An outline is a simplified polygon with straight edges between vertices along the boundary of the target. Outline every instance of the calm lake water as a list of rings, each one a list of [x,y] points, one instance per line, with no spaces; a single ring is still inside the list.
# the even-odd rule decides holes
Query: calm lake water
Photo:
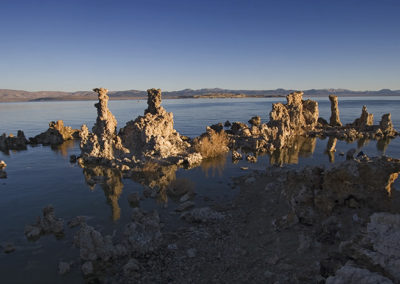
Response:
[[[71,141],[55,148],[44,146],[30,147],[25,151],[5,153],[0,152],[0,159],[7,163],[8,178],[0,181],[0,243],[13,242],[17,250],[9,255],[0,252],[0,273],[3,283],[66,283],[83,281],[77,265],[66,276],[59,276],[57,267],[60,260],[69,261],[78,259],[78,250],[72,246],[72,238],[76,229],[66,229],[66,236],[59,241],[52,236],[45,236],[35,242],[27,241],[23,233],[25,224],[32,224],[41,213],[42,208],[50,204],[54,205],[57,216],[67,220],[79,215],[88,216],[88,223],[107,233],[119,230],[130,218],[131,211],[127,198],[129,194],[143,191],[143,184],[158,183],[158,177],[143,177],[135,179],[122,179],[117,175],[113,176],[113,182],[105,183],[91,187],[85,183],[85,175],[91,174],[69,162],[69,155],[80,153],[78,142]],[[304,140],[297,150],[293,149],[282,156],[261,156],[255,165],[243,160],[233,165],[229,156],[205,163],[200,167],[190,170],[168,168],[163,174],[169,180],[180,178],[190,179],[194,184],[196,194],[195,203],[211,205],[219,201],[233,198],[239,190],[233,186],[232,177],[243,175],[242,166],[264,171],[273,163],[291,163],[293,167],[306,164],[317,165],[330,165],[329,158],[325,152],[327,140]],[[282,98],[256,98],[254,99],[200,99],[164,100],[163,105],[168,111],[174,113],[175,127],[181,134],[194,137],[204,132],[206,126],[227,120],[247,122],[253,115],[260,115],[264,123],[268,118],[272,103],[286,100]],[[55,102],[9,103],[0,104],[0,132],[15,133],[21,128],[28,138],[47,130],[49,121],[63,119],[66,125],[78,128],[84,123],[91,127],[97,118],[93,100],[81,102]],[[367,105],[368,111],[374,114],[375,123],[378,123],[382,114],[390,112],[396,129],[400,128],[400,97],[376,97],[360,98],[339,98],[340,117],[343,123],[348,123],[360,116],[362,106]],[[385,155],[400,158],[400,139],[396,138],[387,145],[378,144],[374,141],[350,144],[338,141],[335,162],[345,160],[338,154],[352,148],[359,148],[370,156]],[[124,126],[126,122],[142,115],[147,101],[111,101],[108,106],[117,119],[120,127]],[[148,199],[142,201],[140,207],[144,209],[158,208],[163,223],[179,225],[178,215],[172,213],[178,204],[173,200],[158,200]],[[319,102],[320,116],[328,120],[330,115],[330,104],[328,98],[314,98]],[[395,185],[400,189],[398,180]]]

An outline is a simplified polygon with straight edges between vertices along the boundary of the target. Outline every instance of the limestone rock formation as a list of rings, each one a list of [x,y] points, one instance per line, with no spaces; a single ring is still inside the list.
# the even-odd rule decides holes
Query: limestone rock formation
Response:
[[[61,144],[65,141],[77,138],[79,138],[79,129],[73,129],[68,126],[64,126],[64,122],[61,120],[57,121],[53,121],[49,123],[49,129],[46,131],[32,138],[30,138],[30,142],[33,144],[56,145]]]
[[[393,137],[398,134],[397,133],[393,126],[393,124],[391,119],[391,115],[392,114],[388,113],[383,115],[382,116],[381,120],[379,124],[380,129],[385,136],[389,137]]]
[[[25,234],[28,239],[34,239],[32,240],[38,239],[41,235],[46,234],[53,234],[57,237],[62,237],[64,229],[64,221],[61,219],[55,217],[54,209],[51,205],[43,208],[43,218],[39,217],[38,218],[36,223],[31,225],[27,225],[25,228]]]
[[[116,132],[117,126],[117,122],[115,118],[108,108],[108,102],[109,98],[107,94],[108,90],[103,88],[96,88],[92,90],[97,92],[99,101],[95,106],[97,109],[97,119],[95,124],[92,129],[92,132],[89,131],[86,125],[82,125],[80,134],[81,140],[81,155],[84,161],[84,162],[95,163],[101,163],[106,164],[115,159],[124,157],[129,151],[122,146],[121,140]]]
[[[8,137],[4,132],[0,137],[0,151],[2,151],[6,152],[9,150],[26,150],[27,148],[27,144],[29,143],[25,136],[24,132],[20,130],[19,129],[16,137],[12,134],[11,133]]]
[[[7,174],[4,169],[6,168],[7,164],[2,160],[0,160],[0,179],[2,179],[7,178]]]
[[[331,110],[330,125],[335,127],[338,126],[342,126],[342,124],[340,120],[339,113],[338,101],[338,97],[333,95],[329,95],[329,99],[331,103]]]
[[[350,125],[361,130],[364,130],[366,127],[374,125],[373,124],[373,114],[372,114],[367,111],[367,107],[364,105],[362,109],[362,112],[360,118],[358,118]]]
[[[161,105],[161,89],[148,89],[148,107],[145,111],[143,116],[139,116],[133,121],[129,121],[124,128],[121,129],[118,136],[121,137],[123,145],[133,153],[138,159],[143,161],[150,160],[159,160],[176,157],[184,158],[187,154],[190,147],[189,143],[182,140],[181,136],[174,128],[173,114],[166,111]]]
[[[302,101],[303,92],[293,92],[287,96],[287,104],[277,103],[273,104],[270,114],[270,120],[268,123],[269,132],[267,135],[277,149],[280,149],[289,144],[291,139],[298,135],[301,135],[308,131],[313,129],[317,125],[319,113],[317,102],[310,100]]]

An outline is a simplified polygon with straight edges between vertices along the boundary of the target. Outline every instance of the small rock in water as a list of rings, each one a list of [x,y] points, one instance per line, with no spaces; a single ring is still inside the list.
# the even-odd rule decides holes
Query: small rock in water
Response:
[[[1,170],[0,171],[0,179],[4,179],[7,178],[7,173],[5,171]]]
[[[240,153],[236,151],[232,151],[232,160],[240,160],[244,157],[241,156],[243,155],[241,154]]]
[[[184,202],[188,201],[191,197],[191,194],[189,193],[187,193],[181,197],[179,201],[183,203]]]
[[[245,182],[247,184],[251,184],[255,182],[256,180],[256,178],[254,177],[250,177],[246,179]]]
[[[128,201],[132,207],[138,207],[140,202],[140,198],[139,193],[135,192],[135,193],[130,194],[127,199],[128,199]]]
[[[232,125],[230,121],[228,119],[226,122],[225,120],[224,126],[226,127],[230,127]]]
[[[71,155],[70,158],[70,163],[76,163],[77,159],[77,156],[75,155]]]
[[[257,158],[255,156],[251,155],[247,155],[246,158],[246,160],[250,162],[251,163],[256,163],[257,162]]]
[[[340,151],[342,152],[339,152],[339,156],[344,156],[344,152]]]
[[[248,167],[241,167],[241,170],[248,170]]]
[[[168,250],[177,250],[178,248],[176,244],[169,244],[167,247]]]
[[[189,258],[193,258],[196,257],[197,251],[195,248],[191,248],[187,250],[187,255]]]
[[[91,261],[86,261],[82,266],[81,268],[83,273],[85,276],[89,275],[93,273],[93,265]]]
[[[8,254],[15,251],[15,248],[13,244],[12,243],[8,243],[6,244],[5,244],[3,249],[4,253]]]
[[[191,201],[187,201],[183,203],[178,206],[175,210],[175,211],[180,212],[182,212],[194,207],[195,205],[195,203]]]
[[[354,159],[354,154],[356,153],[356,149],[353,148],[349,150],[348,151],[346,154],[346,160],[350,160]]]
[[[86,221],[84,216],[78,216],[70,220],[67,224],[70,228],[72,228],[78,226],[82,224]]]
[[[4,169],[5,167],[6,169],[7,164],[2,160],[0,160],[0,170]]]
[[[69,272],[70,270],[70,268],[71,264],[67,262],[63,262],[61,261],[58,266],[58,270],[60,275],[63,275]]]
[[[137,260],[133,258],[132,258],[124,265],[123,270],[125,275],[128,275],[132,272],[138,271],[139,269],[139,264]]]

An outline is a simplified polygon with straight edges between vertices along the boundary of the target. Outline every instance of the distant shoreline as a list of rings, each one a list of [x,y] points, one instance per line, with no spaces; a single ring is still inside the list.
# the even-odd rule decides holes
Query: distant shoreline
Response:
[[[179,91],[170,91],[163,92],[163,99],[224,99],[247,98],[282,98],[295,90],[276,89],[278,90],[236,90],[214,89],[204,89],[196,90],[187,89]],[[90,91],[78,92],[63,92],[51,91],[29,92],[25,91],[0,89],[0,103],[21,102],[40,102],[63,101],[96,101],[97,97],[96,93]],[[309,90],[304,90],[304,97],[327,97],[332,94],[341,97],[389,97],[400,96],[400,90],[393,90],[385,89],[377,91],[354,91],[342,89],[313,89]],[[110,100],[147,100],[147,95],[146,91],[132,90],[126,91],[109,91]]]

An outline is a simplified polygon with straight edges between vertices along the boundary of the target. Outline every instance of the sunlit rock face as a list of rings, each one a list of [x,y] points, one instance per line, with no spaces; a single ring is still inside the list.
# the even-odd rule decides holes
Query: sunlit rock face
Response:
[[[359,129],[360,130],[364,130],[366,127],[374,125],[373,124],[373,114],[369,113],[366,106],[364,105],[362,109],[362,112],[360,118],[358,118],[349,126],[352,126]]]
[[[123,158],[125,154],[130,152],[122,146],[121,139],[116,135],[117,122],[115,118],[108,108],[108,102],[109,98],[107,94],[108,90],[103,88],[97,88],[92,91],[97,91],[99,102],[95,104],[98,114],[96,122],[92,129],[92,132],[89,131],[86,125],[82,125],[80,134],[81,140],[81,155],[85,162],[106,163],[116,158]]]
[[[133,153],[137,158],[142,160],[153,159],[165,159],[172,156],[178,156],[187,152],[190,146],[187,142],[183,141],[179,133],[174,128],[173,114],[166,111],[161,105],[161,89],[148,89],[148,107],[144,112],[144,116],[139,116],[134,120],[127,123],[125,127],[120,130],[119,137],[121,137],[123,145]]]
[[[306,131],[311,130],[317,125],[319,113],[317,101],[307,100],[302,100],[303,92],[293,92],[287,96],[287,104],[277,103],[273,104],[270,114],[270,120],[267,125],[266,133],[269,141],[271,141],[275,147],[275,148],[280,149],[289,144],[291,139],[295,136],[304,134]]]
[[[397,133],[394,128],[393,125],[391,118],[391,114],[389,113],[385,114],[383,114],[381,120],[379,124],[379,126],[384,136],[391,137],[397,136],[396,135]]]
[[[333,95],[329,95],[329,99],[331,103],[331,115],[329,124],[332,126],[342,126],[342,124],[340,120],[338,102],[338,97]]]
[[[48,130],[32,138],[30,138],[30,142],[34,144],[38,144],[53,145],[61,144],[65,141],[70,140],[75,138],[79,138],[79,129],[72,129],[71,127],[65,126],[63,120],[59,120],[55,122],[55,121],[50,122]]]

